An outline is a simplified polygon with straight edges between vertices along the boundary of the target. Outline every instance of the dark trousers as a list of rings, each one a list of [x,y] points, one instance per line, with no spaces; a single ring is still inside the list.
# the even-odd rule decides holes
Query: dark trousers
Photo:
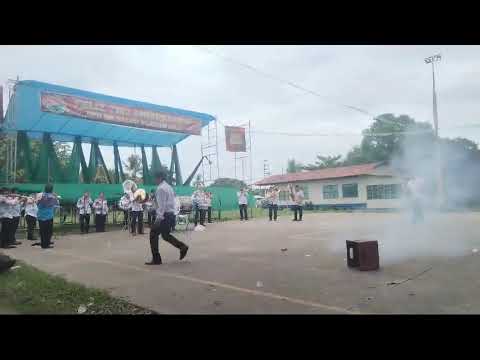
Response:
[[[210,205],[207,210],[207,221],[208,223],[212,223],[212,208]]]
[[[89,233],[90,218],[90,214],[83,214],[85,215],[80,214],[80,225],[81,233]]]
[[[149,211],[148,212],[148,223],[150,227],[152,226],[155,221],[156,217],[156,212],[155,210],[151,210]]]
[[[15,216],[12,220],[12,227],[10,233],[10,238],[9,242],[12,246],[16,241],[16,239],[15,235],[19,225],[20,220],[20,216],[16,217]]]
[[[136,233],[138,228],[138,234],[143,234],[143,211],[132,211],[131,214],[131,233]]]
[[[106,219],[107,215],[105,213],[104,215],[96,214],[95,217],[95,222],[96,232],[105,232],[105,227]]]
[[[123,221],[123,225],[126,229],[128,227],[129,221],[129,210],[123,210],[123,216],[124,216]]]
[[[49,219],[51,220],[46,220],[44,221],[40,220],[38,221],[39,225],[39,229],[41,241],[41,247],[43,248],[47,248],[51,243],[51,238],[53,234],[53,219]]]
[[[30,240],[35,240],[34,231],[35,231],[37,219],[34,217],[29,215],[25,215],[25,220],[27,224],[27,239]]]
[[[7,248],[10,242],[10,234],[12,226],[12,219],[6,218],[2,218],[1,221],[0,242],[0,247],[3,248]]]
[[[239,205],[240,215],[240,219],[243,220],[248,220],[247,204],[241,204]]]
[[[195,212],[194,223],[196,227],[200,217],[200,225],[204,226],[205,222],[205,210],[197,207],[195,207]]]
[[[278,205],[274,204],[270,204],[269,207],[269,220],[272,220],[272,212],[273,214],[273,218],[276,222],[277,218]]]
[[[167,241],[172,245],[180,250],[186,248],[185,244],[177,239],[172,235],[170,234],[174,221],[174,217],[173,213],[164,213],[164,219],[160,222],[159,226],[153,226],[150,230],[150,243],[153,260],[155,262],[161,262],[161,257],[159,251],[159,235],[161,235],[163,240]]]
[[[295,205],[294,208],[294,220],[297,220],[301,221],[302,220],[303,212],[303,206],[301,205]],[[297,216],[298,213],[298,218]]]

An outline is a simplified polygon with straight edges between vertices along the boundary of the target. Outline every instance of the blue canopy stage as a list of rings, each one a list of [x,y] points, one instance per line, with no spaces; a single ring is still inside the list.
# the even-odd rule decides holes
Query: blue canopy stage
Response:
[[[9,152],[14,171],[12,182],[15,182],[15,175],[19,168],[24,169],[23,182],[44,183],[52,180],[63,183],[95,182],[97,166],[103,167],[110,183],[121,183],[125,178],[119,154],[118,147],[140,147],[142,155],[143,180],[146,185],[154,182],[150,173],[162,167],[156,147],[171,147],[170,175],[175,185],[183,185],[176,145],[190,135],[201,135],[201,129],[216,118],[207,114],[131,100],[40,82],[27,80],[16,82],[1,129],[9,134],[13,140],[14,149]],[[59,163],[53,144],[57,141],[74,143],[70,161],[66,166]],[[115,169],[114,179],[110,179],[98,145],[108,145],[113,146]],[[31,150],[30,139],[42,140],[39,154],[34,158]],[[88,165],[85,159],[81,143],[88,143],[92,144]],[[152,147],[152,159],[149,167],[144,147]],[[185,185],[192,179],[192,173]]]

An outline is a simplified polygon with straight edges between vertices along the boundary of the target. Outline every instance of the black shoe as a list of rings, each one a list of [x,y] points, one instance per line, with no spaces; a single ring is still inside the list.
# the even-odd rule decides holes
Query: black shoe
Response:
[[[162,261],[160,260],[155,260],[151,259],[153,260],[149,262],[145,262],[145,265],[161,265],[162,263]]]
[[[185,246],[184,248],[180,250],[180,258],[178,259],[182,260],[184,257],[185,259],[185,257],[187,253],[189,248],[187,247],[189,246]]]
[[[40,242],[36,242],[32,244],[30,245],[32,246],[39,246],[42,244]]]
[[[16,246],[14,245],[8,245],[4,248],[9,249],[16,248]]]
[[[19,241],[16,241],[12,244],[16,245],[20,245],[23,243]]]
[[[51,245],[45,246],[47,247],[42,247],[42,249],[49,249],[54,248],[54,246],[50,244]]]

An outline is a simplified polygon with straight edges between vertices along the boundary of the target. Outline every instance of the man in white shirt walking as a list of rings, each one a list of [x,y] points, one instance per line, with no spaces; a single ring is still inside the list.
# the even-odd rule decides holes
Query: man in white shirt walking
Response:
[[[237,194],[239,207],[240,213],[240,220],[242,221],[245,220],[243,219],[248,220],[248,199],[247,194],[244,188],[242,188]]]
[[[155,172],[155,179],[158,185],[155,196],[154,206],[156,210],[156,220],[150,230],[150,243],[152,255],[152,260],[144,264],[149,265],[158,265],[163,263],[159,252],[159,235],[161,235],[163,239],[180,250],[180,261],[186,256],[188,250],[188,246],[170,234],[174,222],[175,202],[175,194],[171,186],[165,181],[166,175],[163,171]]]
[[[79,219],[81,232],[82,234],[87,233],[89,233],[90,215],[91,215],[93,202],[88,191],[86,191],[82,197],[77,201],[77,207],[79,211]]]

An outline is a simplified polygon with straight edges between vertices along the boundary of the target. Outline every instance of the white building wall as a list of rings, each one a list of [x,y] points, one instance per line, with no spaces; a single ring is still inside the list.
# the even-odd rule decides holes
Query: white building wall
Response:
[[[363,204],[367,204],[367,208],[375,209],[394,208],[401,208],[403,203],[402,199],[385,199],[367,200],[367,185],[376,185],[401,184],[402,180],[398,178],[378,176],[358,176],[356,177],[310,181],[306,182],[295,182],[292,184],[297,184],[308,187],[309,199],[306,201],[310,201],[315,205],[334,205]],[[358,184],[358,198],[343,198],[342,187],[343,184],[354,184],[354,183]],[[323,185],[337,185],[338,191],[338,198],[334,199],[323,199]]]

